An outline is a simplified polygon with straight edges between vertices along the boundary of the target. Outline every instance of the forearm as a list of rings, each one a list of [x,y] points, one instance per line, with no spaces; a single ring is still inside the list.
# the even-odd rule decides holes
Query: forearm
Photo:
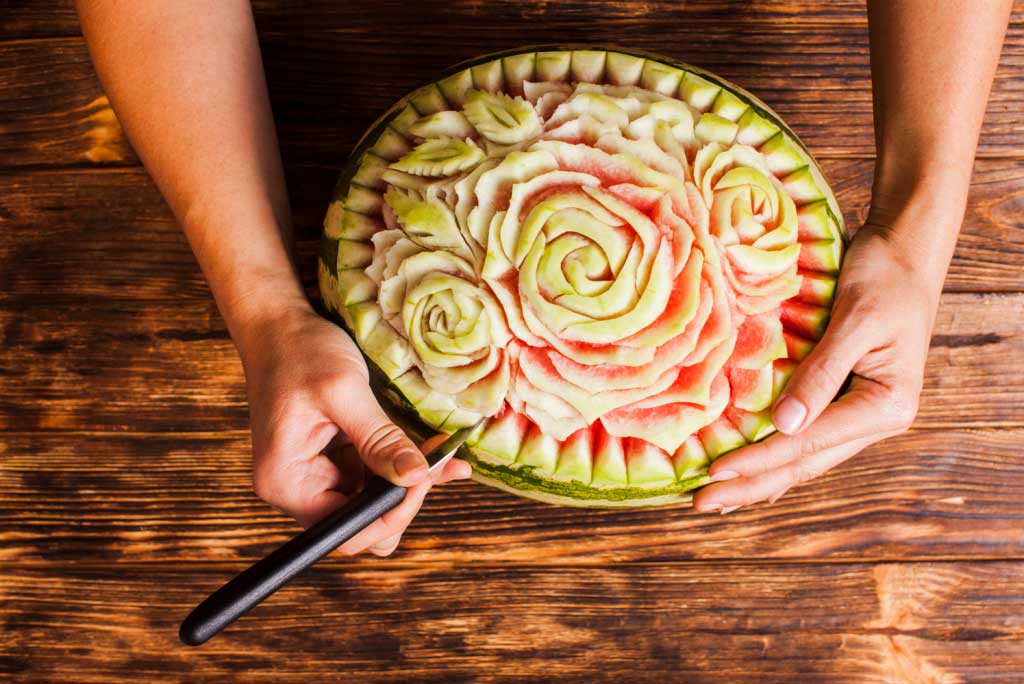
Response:
[[[251,11],[246,0],[134,0],[130,2],[79,0],[78,11],[95,66],[113,106],[134,147],[182,225],[236,343],[245,347],[264,319],[287,307],[307,305],[291,258],[290,211]]]
[[[899,225],[889,237],[903,245],[940,288],[950,260],[964,212],[978,138],[1012,3],[1008,0],[899,0],[868,0],[877,156],[870,222],[880,226]]]

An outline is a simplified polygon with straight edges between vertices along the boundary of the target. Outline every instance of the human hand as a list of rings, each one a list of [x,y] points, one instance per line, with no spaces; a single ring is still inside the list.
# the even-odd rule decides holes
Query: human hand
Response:
[[[366,550],[384,557],[395,551],[402,533],[418,511],[431,485],[470,476],[470,464],[457,458],[431,474],[421,451],[384,413],[369,387],[367,367],[356,345],[344,331],[317,315],[308,305],[289,308],[287,312],[261,324],[239,347],[245,369],[250,410],[254,459],[253,489],[259,497],[309,527],[361,489],[368,470],[409,489],[404,501],[340,547],[340,553],[351,555]],[[444,440],[440,434],[423,444],[424,451]]]
[[[695,494],[693,507],[702,512],[730,512],[739,507],[767,499],[771,504],[793,486],[817,477],[873,443],[906,430],[916,415],[925,362],[944,272],[914,263],[912,245],[900,245],[899,226],[869,219],[853,240],[843,263],[831,319],[822,339],[798,367],[773,407],[772,418],[779,432],[758,443],[743,447],[718,459],[710,468],[712,483]],[[854,373],[848,392],[831,404],[850,372]]]

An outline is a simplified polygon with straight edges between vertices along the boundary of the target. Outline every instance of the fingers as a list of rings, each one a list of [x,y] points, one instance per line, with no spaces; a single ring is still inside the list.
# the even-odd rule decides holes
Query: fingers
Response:
[[[254,487],[256,495],[284,513],[294,518],[304,527],[310,526],[341,506],[349,497],[341,491],[343,484],[341,473],[325,455],[319,454],[313,458],[284,464],[283,468],[263,475],[258,469],[254,477]]]
[[[332,423],[324,421],[303,431],[293,427],[279,429],[267,449],[257,453],[254,460],[253,487],[257,496],[279,510],[293,517],[306,527],[341,505],[346,497],[339,491],[343,485],[342,473],[324,453],[337,436],[338,430]]]
[[[877,440],[899,431],[898,427],[886,417],[884,397],[887,391],[884,386],[862,378],[855,378],[850,391],[828,407],[806,430],[797,434],[776,433],[762,441],[742,447],[716,461],[709,469],[712,477],[729,470],[744,478],[751,478],[782,467],[798,460],[865,437],[872,437]]]
[[[785,388],[773,406],[771,419],[779,431],[788,434],[796,434],[812,423],[836,396],[855,364],[868,350],[865,335],[857,335],[843,322],[847,319],[839,311],[826,330],[825,334],[807,357],[799,363]]]
[[[401,503],[340,548],[342,553],[353,554],[368,548],[380,556],[394,551],[404,530],[418,511],[430,485],[468,477],[471,469],[465,461],[453,458],[430,474],[423,453],[383,412],[365,381],[353,373],[354,381],[336,380],[320,399],[319,423],[310,414],[291,415],[280,421],[254,462],[254,487],[258,496],[308,527],[342,505],[348,497],[362,487],[368,469],[409,490]],[[439,434],[422,445],[429,451],[448,436]]]
[[[283,512],[296,519],[302,527],[307,529],[343,505],[348,497],[336,491],[330,490],[322,490],[305,499],[287,504],[288,508],[280,507]]]
[[[379,548],[382,541],[400,536],[419,511],[432,483],[424,482],[410,487],[402,502],[397,506],[384,514],[340,547],[339,552],[345,555],[354,555],[370,547]]]
[[[439,484],[457,479],[464,479],[469,477],[472,471],[471,466],[466,461],[452,457],[445,464],[434,470],[431,474],[431,478],[434,484]],[[449,437],[445,434],[438,434],[426,440],[420,447],[424,454],[428,453],[441,444]]]
[[[351,441],[343,432],[339,431],[335,437],[322,452],[339,471],[339,483],[336,489],[346,495],[351,495],[359,491],[365,482],[366,474],[366,467]]]
[[[395,551],[401,539],[401,533],[399,533],[367,547],[367,550],[371,553],[377,556],[384,557],[388,556]]]
[[[472,473],[472,469],[469,463],[461,459],[452,458],[444,467],[441,472],[440,479],[435,483],[441,483],[459,479],[466,479],[470,477]]]
[[[694,508],[700,512],[729,512],[735,508],[766,500],[773,501],[795,485],[814,479],[848,459],[877,440],[873,437],[866,437],[805,456],[753,477],[743,477],[712,484],[699,491],[694,498]]]
[[[347,464],[352,460],[344,452],[354,452],[350,444],[336,445],[344,436],[338,436],[323,449],[333,455],[319,454],[314,459],[293,459],[283,462],[283,467],[254,480],[265,484],[257,487],[257,494],[276,508],[298,520],[303,527],[309,527],[342,505],[349,497],[338,491],[346,482],[346,474],[339,469],[338,463]],[[468,477],[471,471],[469,464],[461,459],[453,459],[432,473],[430,480],[410,488],[402,503],[366,528],[339,549],[342,554],[352,555],[368,549],[376,555],[385,556],[391,554],[397,546],[403,532],[418,512],[431,485]],[[444,434],[427,441],[424,446],[429,447],[445,439]],[[362,467],[360,461],[358,483],[353,489],[361,489],[363,481]]]
[[[434,450],[437,447],[444,443],[448,436],[444,434],[437,434],[430,437],[421,444],[419,448],[423,454],[427,454]]]
[[[803,457],[867,437],[872,437],[876,440],[902,432],[911,423],[912,415],[902,407],[903,403],[897,392],[871,380],[855,377],[848,393],[832,404],[803,432],[793,435],[777,433],[758,443],[741,448],[717,460],[709,469],[712,476],[723,471],[733,471],[744,477],[752,477],[777,468]]]
[[[373,471],[394,484],[407,487],[427,480],[428,470],[426,461],[422,453],[400,428],[395,425],[382,410],[365,379],[354,373],[347,373],[339,379],[335,379],[324,388],[324,411],[351,439],[363,461]]]
[[[400,541],[402,534],[419,511],[425,496],[431,484],[439,484],[468,477],[471,472],[470,464],[460,459],[452,459],[442,468],[431,473],[431,480],[411,488],[401,504],[384,515],[339,549],[342,554],[351,555],[367,550],[375,555],[384,557],[394,552]],[[438,438],[432,438],[423,444],[424,451],[429,451],[429,446]],[[446,436],[440,434],[439,438],[442,442]]]
[[[737,473],[737,477],[710,484],[695,495],[694,506],[699,510],[719,510],[772,498],[794,485],[820,475],[872,443],[906,430],[913,418],[913,410],[903,408],[906,404],[901,392],[864,378],[855,377],[850,392],[826,408],[806,430],[794,435],[776,433],[762,442],[743,447],[718,459],[709,470],[712,477],[725,472]]]

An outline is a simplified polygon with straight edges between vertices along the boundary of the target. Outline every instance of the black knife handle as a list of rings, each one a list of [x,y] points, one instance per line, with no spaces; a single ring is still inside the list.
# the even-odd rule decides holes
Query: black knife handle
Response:
[[[373,476],[366,483],[362,491],[349,500],[340,508],[254,564],[216,591],[195,608],[181,624],[179,636],[183,643],[194,646],[204,643],[276,591],[287,582],[344,543],[402,501],[408,489],[393,484],[378,476]]]

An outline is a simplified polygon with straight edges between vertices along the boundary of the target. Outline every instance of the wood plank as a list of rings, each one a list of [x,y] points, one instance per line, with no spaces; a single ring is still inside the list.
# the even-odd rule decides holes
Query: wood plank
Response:
[[[241,369],[223,324],[210,299],[183,299],[179,302],[122,300],[55,301],[43,307],[31,298],[0,307],[0,388],[0,430],[127,430],[171,432],[245,428],[246,408]],[[1024,397],[1024,293],[1003,295],[949,294],[943,297],[928,363],[918,425],[922,427],[1023,426]]]
[[[368,23],[368,11],[380,19],[398,13],[421,12],[421,17],[441,13],[447,16],[470,17],[485,17],[494,24],[555,17],[562,21],[589,21],[627,18],[650,13],[666,17],[666,22],[711,21],[726,23],[739,20],[761,23],[867,23],[863,0],[807,1],[795,3],[790,0],[761,0],[738,14],[730,0],[704,0],[687,3],[684,8],[669,0],[649,2],[641,9],[625,1],[563,0],[556,5],[503,0],[488,2],[485,14],[480,6],[469,2],[422,2],[413,7],[394,0],[378,0],[368,7],[324,0],[308,1],[299,4],[283,4],[275,0],[254,0],[253,5],[257,21],[263,27],[274,27],[278,30],[303,32],[334,31]],[[4,26],[0,39],[76,36],[80,34],[80,26],[71,0],[45,3],[22,2],[5,9]]]
[[[172,301],[209,299],[210,293],[182,231],[148,175],[140,167],[73,170],[62,169],[0,175],[0,220],[4,224],[5,239],[0,247],[0,300],[30,298],[53,301],[146,299]],[[297,245],[300,270],[310,287],[315,283],[319,233],[336,175],[335,170],[300,167],[288,169],[297,233],[302,238]]]
[[[441,13],[417,23],[417,32],[409,35],[407,17],[400,12],[375,21],[372,30],[356,25],[329,36],[269,33],[263,35],[264,61],[287,158],[322,164],[322,149],[343,149],[383,110],[399,96],[430,80],[450,64],[493,50],[540,43],[622,44],[704,67],[751,90],[776,110],[817,156],[872,156],[874,149],[867,26],[842,25],[756,25],[743,21],[702,23],[679,19],[688,38],[663,27],[670,25],[660,13],[597,22],[520,20],[501,24],[500,35],[487,28],[489,18],[479,15],[464,22]],[[1019,77],[1024,61],[1024,26],[1010,26],[989,102],[978,152],[984,156],[1019,156],[1023,131],[1017,113],[1024,108]],[[313,91],[302,83],[333,83],[329,89]],[[310,128],[309,111],[323,112],[323,118]],[[352,134],[337,124],[342,117],[356,129]],[[394,45],[386,38],[389,34],[402,37]],[[341,102],[343,117],[331,116]],[[358,99],[346,97],[345,93],[359,93]],[[324,101],[323,92],[330,92],[332,100]]]
[[[95,429],[108,430],[180,430],[244,428],[247,414],[241,367],[232,343],[211,299],[159,304],[101,301],[90,304],[27,306],[0,312],[0,325],[5,343],[0,351],[3,390],[0,394],[0,429],[23,430]]]
[[[79,38],[49,39],[0,43],[0,126],[0,157],[7,168],[37,165],[86,165],[116,163],[138,163],[95,75],[83,39]]]
[[[687,506],[665,509],[601,510],[557,507],[526,500],[470,482],[455,483],[433,491],[395,556],[398,562],[587,564],[747,558],[825,560],[879,558],[895,560],[962,558],[1024,558],[1020,521],[1024,515],[1024,429],[973,430],[915,430],[875,446],[818,480],[792,492],[773,505],[760,505],[725,516],[699,515]],[[156,563],[225,561],[237,569],[261,556],[298,530],[295,523],[256,498],[252,491],[248,434],[228,431],[202,434],[7,433],[0,438],[0,564]],[[372,556],[351,561],[373,564]]]
[[[664,19],[664,24],[684,26],[692,22],[771,24],[838,24],[866,26],[867,18],[864,0],[760,0],[737,13],[733,0],[702,0],[681,5],[671,0],[654,0],[639,7],[632,3],[619,1],[565,0],[555,4],[514,0],[492,0],[484,11],[480,5],[468,1],[422,2],[413,7],[398,0],[378,0],[368,7],[323,0],[308,0],[300,5],[283,4],[275,0],[253,0],[257,23],[263,28],[273,27],[277,31],[330,32],[348,29],[368,21],[367,12],[379,13],[373,17],[378,20],[398,15],[409,16],[410,11],[423,13],[417,19],[435,14],[487,22],[493,25],[533,21],[592,22],[654,15]],[[51,3],[22,3],[6,9],[3,37],[7,39],[78,36],[81,32],[72,0],[59,0]],[[1011,20],[1016,23],[1024,22],[1024,9],[1018,5]]]
[[[142,298],[158,300],[205,299],[210,296],[185,240],[148,176],[140,168],[91,170],[50,170],[0,175],[0,215],[5,227],[5,239],[0,245],[0,301],[43,297],[53,302],[100,298],[117,300]],[[945,285],[948,292],[995,291],[1024,291],[1024,244],[1019,235],[1024,223],[1024,160],[995,159],[978,161],[963,230]],[[309,285],[313,285],[318,240],[323,216],[337,172],[337,167],[288,166],[287,173],[303,273]],[[824,161],[851,230],[863,221],[870,198],[872,162],[868,160],[832,159]]]
[[[1024,365],[1008,368],[1005,375],[996,369],[1012,357],[1017,365],[1017,354],[1024,354],[1024,295],[990,295],[952,294],[942,296],[927,361],[918,424],[924,426],[998,426],[1021,425],[1024,419]],[[1000,359],[1001,353],[1009,356]]]
[[[537,42],[616,44],[631,35],[630,47],[658,52],[711,69],[753,90],[777,110],[820,157],[873,155],[870,83],[866,27],[851,24],[779,25],[712,20],[686,23],[691,39],[680,41],[677,33],[664,31],[664,18],[655,13],[584,24],[572,18],[542,21],[526,16],[502,26],[500,36],[487,28],[487,16],[475,12],[476,3],[465,3],[465,21],[441,11],[410,19],[408,11],[369,14],[334,32],[267,32],[260,37],[284,157],[291,162],[331,166],[338,163],[368,124],[399,97],[449,65],[483,52]],[[74,37],[0,43],[0,85],[6,93],[0,116],[0,154],[10,166],[137,163],[91,69],[83,39]],[[1024,95],[1018,76],[1024,63],[1024,24],[1011,27],[993,89],[980,147],[982,156],[1018,156],[1024,143],[1019,113],[1024,107]]]
[[[132,683],[154,681],[222,682],[241,677],[250,682],[360,681],[433,683],[534,681],[585,682],[688,682],[857,684],[942,682],[1018,684],[1024,672],[1023,563],[805,566],[801,565],[715,564],[597,568],[397,568],[380,561],[372,567],[319,566],[201,649],[185,649],[176,642],[177,624],[196,600],[228,576],[220,571],[77,569],[8,571],[0,579],[5,629],[0,635],[0,662],[18,682]]]

